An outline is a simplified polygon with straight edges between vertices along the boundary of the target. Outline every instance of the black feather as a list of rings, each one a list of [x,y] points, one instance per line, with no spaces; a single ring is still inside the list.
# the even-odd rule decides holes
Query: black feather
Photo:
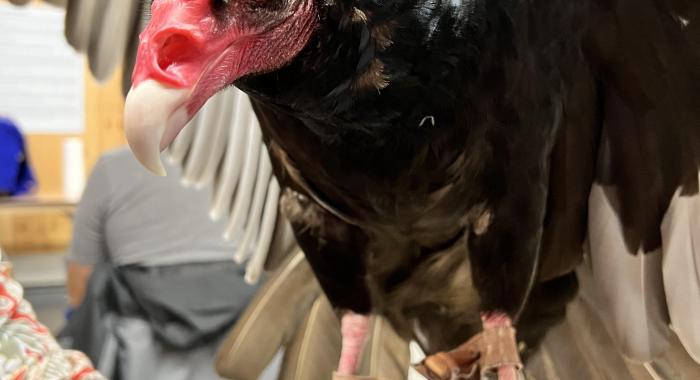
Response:
[[[292,63],[276,72],[244,78],[236,84],[252,96],[279,182],[288,189],[287,206],[298,240],[333,304],[337,307],[385,313],[405,336],[417,325],[429,336],[429,351],[447,349],[466,340],[479,327],[478,311],[502,310],[520,319],[521,338],[536,344],[549,326],[560,319],[577,286],[571,271],[579,262],[585,233],[588,191],[596,178],[618,190],[619,211],[629,246],[653,249],[659,245],[658,226],[674,190],[681,185],[688,192],[697,192],[697,172],[700,153],[700,7],[690,0],[530,0],[410,0],[406,1],[338,0],[320,3],[319,25],[311,41]],[[315,198],[332,207],[332,213],[309,200]]]

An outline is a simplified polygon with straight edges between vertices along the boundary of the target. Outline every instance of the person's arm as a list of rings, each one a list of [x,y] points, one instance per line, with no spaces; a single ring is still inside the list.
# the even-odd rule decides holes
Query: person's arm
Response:
[[[69,306],[73,309],[77,308],[83,301],[88,281],[93,270],[94,265],[84,265],[71,261],[67,261],[67,281],[66,285],[68,297]]]
[[[95,264],[106,260],[108,255],[104,227],[105,218],[107,214],[110,188],[109,187],[107,166],[103,157],[98,162],[92,172],[78,206],[74,217],[72,242],[67,262],[67,289],[70,307],[75,308],[80,305],[84,297],[88,281]]]

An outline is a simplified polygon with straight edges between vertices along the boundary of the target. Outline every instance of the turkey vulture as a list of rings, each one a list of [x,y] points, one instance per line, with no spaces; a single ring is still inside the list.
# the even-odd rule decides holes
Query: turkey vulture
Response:
[[[560,320],[578,285],[572,269],[580,262],[585,238],[599,226],[588,224],[589,201],[604,199],[609,208],[589,208],[597,215],[611,209],[620,225],[622,250],[633,253],[657,251],[665,243],[660,228],[673,198],[697,193],[700,133],[700,5],[691,0],[450,0],[153,0],[151,22],[142,34],[125,112],[125,127],[131,147],[145,166],[162,174],[158,155],[211,96],[232,83],[250,95],[282,194],[281,205],[291,222],[298,241],[329,300],[342,315],[343,343],[339,375],[352,375],[370,312],[385,315],[402,336],[415,336],[430,354],[421,369],[434,378],[493,372],[503,379],[514,378],[521,364],[517,353],[538,344],[548,327]],[[512,325],[518,326],[517,344]]]

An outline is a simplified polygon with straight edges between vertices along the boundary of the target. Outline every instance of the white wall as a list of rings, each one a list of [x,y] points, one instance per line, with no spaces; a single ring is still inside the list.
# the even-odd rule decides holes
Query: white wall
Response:
[[[13,118],[25,133],[81,133],[84,128],[84,73],[82,57],[73,51],[66,42],[63,34],[65,9],[45,5],[18,7],[0,2],[0,113]]]

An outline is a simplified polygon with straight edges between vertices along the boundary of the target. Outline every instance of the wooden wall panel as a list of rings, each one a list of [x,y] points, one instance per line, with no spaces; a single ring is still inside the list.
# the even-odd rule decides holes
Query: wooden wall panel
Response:
[[[66,138],[77,137],[81,135],[49,134],[27,134],[26,139],[28,154],[38,185],[36,196],[43,197],[57,198],[63,196],[63,180],[62,165],[63,143]]]
[[[13,207],[9,208],[0,208],[0,247],[9,254],[24,254],[54,252],[60,252],[66,250],[70,244],[72,233],[71,210],[65,207]]]
[[[62,196],[63,186],[63,174],[62,170],[63,154],[63,143],[66,138],[78,137],[83,139],[85,154],[85,170],[87,175],[100,155],[106,151],[126,144],[122,126],[123,114],[123,97],[121,93],[121,71],[117,72],[110,81],[104,84],[98,83],[90,76],[86,65],[85,94],[85,130],[83,134],[30,134],[26,136],[29,156],[39,184],[37,196],[42,197],[49,197],[53,198]]]
[[[123,118],[124,100],[121,90],[122,69],[118,69],[109,81],[103,84],[99,83],[92,78],[86,64],[85,71],[85,128],[84,137],[86,169],[88,173],[101,154],[106,151],[127,144],[123,130]]]

